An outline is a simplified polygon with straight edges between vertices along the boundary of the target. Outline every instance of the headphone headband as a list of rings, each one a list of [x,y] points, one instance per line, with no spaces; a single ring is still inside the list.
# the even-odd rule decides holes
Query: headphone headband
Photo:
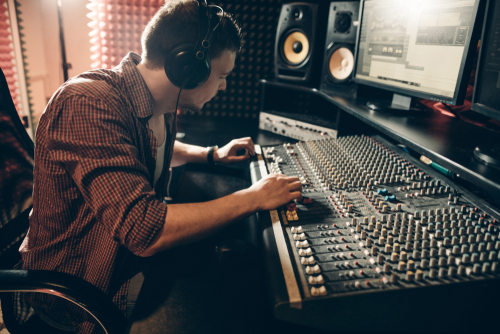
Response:
[[[206,54],[208,54],[211,43],[214,33],[217,29],[222,21],[224,17],[224,11],[221,7],[214,5],[208,5],[206,0],[197,0],[200,8],[200,30],[201,28],[201,17],[206,16],[207,18],[207,31],[205,37],[201,41],[199,40],[197,44],[197,49],[195,52],[196,57],[200,60],[204,59]],[[222,13],[221,17],[219,21],[215,27],[212,30],[211,27],[212,9],[217,9],[217,11]],[[202,7],[205,8],[205,13],[202,12]]]

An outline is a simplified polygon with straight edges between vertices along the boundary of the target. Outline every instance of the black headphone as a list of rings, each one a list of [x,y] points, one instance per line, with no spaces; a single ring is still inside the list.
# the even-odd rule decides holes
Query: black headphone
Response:
[[[174,85],[183,89],[193,89],[202,85],[208,80],[211,70],[211,62],[209,52],[213,35],[224,17],[224,12],[222,8],[218,6],[208,6],[206,0],[198,0],[200,21],[200,32],[198,40],[196,44],[191,44],[187,43],[176,46],[165,58],[164,65],[165,72],[168,78]],[[218,15],[211,10],[216,9],[223,14],[215,27],[211,30],[211,18],[213,14]],[[207,29],[206,33],[203,38],[202,29],[204,21],[206,21]]]

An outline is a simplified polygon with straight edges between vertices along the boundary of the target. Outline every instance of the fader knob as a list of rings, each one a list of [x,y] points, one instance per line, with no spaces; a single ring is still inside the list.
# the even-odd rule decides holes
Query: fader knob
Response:
[[[412,256],[414,259],[418,259],[420,254],[420,253],[419,251],[415,249],[413,252]]]
[[[399,276],[394,273],[391,275],[390,282],[393,284],[397,283]]]
[[[312,265],[316,263],[316,259],[315,261],[314,257],[310,256],[311,257],[302,257],[301,260],[301,264],[304,265]]]
[[[296,243],[296,247],[299,248],[305,248],[309,247],[309,242],[306,240],[302,241],[297,241]]]
[[[415,279],[420,281],[421,280],[423,279],[423,271],[419,269],[416,272]]]
[[[431,279],[435,279],[437,276],[437,271],[435,269],[431,269],[429,273],[429,278]]]
[[[321,272],[321,270],[319,266],[319,265],[315,264],[317,265],[311,267],[311,266],[306,267],[306,273],[310,275],[313,274],[317,274]]]
[[[311,256],[312,254],[312,250],[311,248],[308,248],[304,249],[299,249],[299,255],[302,256]]]
[[[461,276],[464,276],[466,273],[466,267],[462,265],[461,264],[458,268],[458,272],[457,274]]]
[[[487,254],[484,252],[483,251],[480,255],[480,260],[478,261],[483,262],[487,260]]]
[[[479,254],[475,253],[473,253],[471,258],[471,262],[474,263],[476,263],[479,259]]]

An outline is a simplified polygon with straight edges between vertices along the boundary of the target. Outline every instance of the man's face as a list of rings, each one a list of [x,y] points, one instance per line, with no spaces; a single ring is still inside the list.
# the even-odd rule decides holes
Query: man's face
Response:
[[[201,86],[191,90],[182,91],[179,103],[180,107],[196,111],[200,111],[205,103],[209,102],[216,95],[219,90],[224,90],[226,87],[226,77],[230,74],[234,67],[236,55],[237,53],[226,50],[218,57],[211,60],[211,72],[207,81]]]

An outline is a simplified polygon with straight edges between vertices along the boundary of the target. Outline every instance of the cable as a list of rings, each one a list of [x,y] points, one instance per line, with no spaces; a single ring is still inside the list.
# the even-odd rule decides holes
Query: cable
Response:
[[[184,81],[181,86],[180,88],[176,102],[176,106],[174,112],[174,122],[176,122],[176,118],[178,106],[180,98],[181,92],[183,89],[183,88],[187,83],[190,77],[188,76]],[[166,200],[173,200],[171,196],[170,198],[170,187],[172,179],[172,168],[169,168],[169,179],[166,187],[167,195]]]
[[[451,113],[456,117],[460,119],[461,119],[459,115],[450,107],[446,104],[441,102],[441,103],[447,110],[447,111]]]
[[[167,201],[171,200],[169,201],[173,200],[171,196],[170,195],[170,187],[172,179],[172,169],[170,166],[169,171],[169,179],[167,185],[167,197],[165,198]]]
[[[184,81],[180,87],[180,88],[177,99],[175,108],[174,112],[177,113],[178,105],[181,93],[181,92],[183,89],[185,85],[186,85],[190,78],[190,76],[189,76],[187,77],[186,77]]]

